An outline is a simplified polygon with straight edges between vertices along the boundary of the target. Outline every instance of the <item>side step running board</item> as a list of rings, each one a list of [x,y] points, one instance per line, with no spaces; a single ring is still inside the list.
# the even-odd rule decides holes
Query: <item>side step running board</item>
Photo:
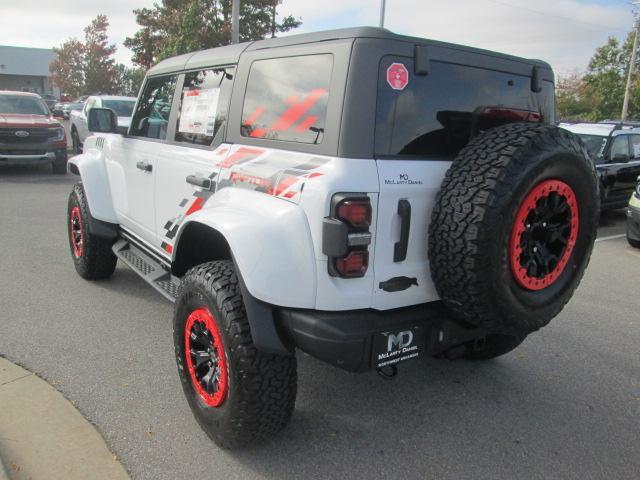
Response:
[[[159,261],[155,259],[127,240],[121,239],[114,244],[112,248],[117,257],[127,265],[166,298],[172,302],[176,300],[180,279],[165,270]]]

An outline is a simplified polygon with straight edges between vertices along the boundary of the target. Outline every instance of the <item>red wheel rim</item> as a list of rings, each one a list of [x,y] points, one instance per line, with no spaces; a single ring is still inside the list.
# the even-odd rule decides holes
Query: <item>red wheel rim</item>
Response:
[[[204,308],[199,308],[191,313],[187,319],[185,330],[185,352],[187,367],[192,384],[205,404],[212,407],[219,407],[226,398],[228,391],[228,372],[227,361],[221,334],[213,316],[209,310]]]
[[[78,206],[76,206],[71,210],[70,221],[70,237],[73,250],[75,257],[78,258],[82,257],[84,252],[84,235],[82,222],[80,210]]]
[[[559,180],[545,180],[533,188],[527,195],[519,208],[511,233],[509,245],[509,254],[511,270],[518,285],[528,290],[538,291],[546,288],[553,284],[564,271],[574,249],[578,234],[579,224],[579,212],[576,195],[569,185]]]

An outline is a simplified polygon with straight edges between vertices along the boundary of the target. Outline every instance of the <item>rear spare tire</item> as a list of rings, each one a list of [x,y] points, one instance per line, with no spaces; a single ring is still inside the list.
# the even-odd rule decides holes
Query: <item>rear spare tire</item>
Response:
[[[595,168],[582,142],[570,132],[544,124],[514,123],[489,130],[475,137],[456,157],[444,179],[433,210],[429,234],[429,258],[432,277],[440,297],[459,319],[492,332],[517,336],[540,329],[559,313],[572,296],[587,266],[596,235],[600,202]]]

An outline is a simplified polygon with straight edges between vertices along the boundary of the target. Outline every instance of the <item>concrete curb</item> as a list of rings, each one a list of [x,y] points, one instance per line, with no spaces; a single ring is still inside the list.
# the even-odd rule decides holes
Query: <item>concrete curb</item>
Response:
[[[34,480],[84,480],[88,478],[99,480],[128,480],[129,476],[110,451],[98,431],[56,390],[42,379],[3,358],[0,358],[0,440],[0,480],[10,479],[15,480],[29,479]],[[3,478],[2,461],[6,469],[6,474]]]

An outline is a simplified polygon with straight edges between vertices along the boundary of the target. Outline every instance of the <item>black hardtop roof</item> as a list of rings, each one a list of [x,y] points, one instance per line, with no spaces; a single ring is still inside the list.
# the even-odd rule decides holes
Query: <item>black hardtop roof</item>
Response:
[[[149,70],[148,75],[155,75],[199,68],[213,65],[234,64],[238,62],[241,54],[245,51],[251,51],[313,43],[347,39],[367,38],[407,42],[423,45],[430,45],[444,47],[476,54],[480,54],[522,62],[551,70],[550,65],[543,61],[523,58],[476,48],[427,39],[396,34],[384,28],[372,27],[349,28],[291,35],[281,37],[225,46],[186,54],[164,60]]]

